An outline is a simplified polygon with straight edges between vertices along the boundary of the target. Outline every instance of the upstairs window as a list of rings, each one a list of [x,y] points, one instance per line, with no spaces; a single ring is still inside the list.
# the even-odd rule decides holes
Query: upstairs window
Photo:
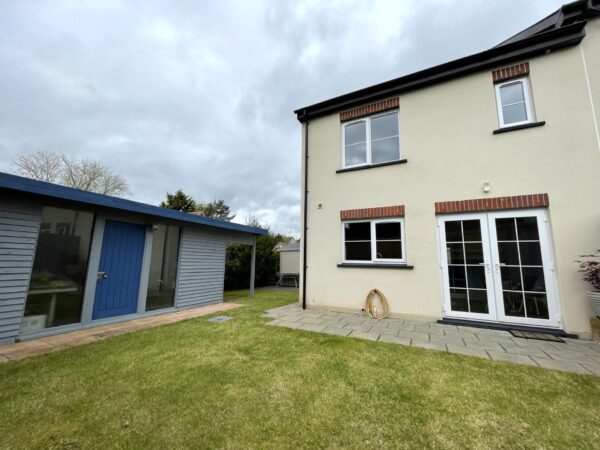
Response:
[[[380,262],[403,263],[405,262],[403,219],[388,219],[360,221],[343,222],[344,256],[344,262]]]
[[[534,121],[528,78],[524,77],[518,79],[496,84],[496,97],[499,121],[500,127],[506,127],[530,123]]]
[[[398,111],[394,111],[357,120],[343,125],[343,168],[365,165],[371,165],[400,160],[399,131],[399,120]]]

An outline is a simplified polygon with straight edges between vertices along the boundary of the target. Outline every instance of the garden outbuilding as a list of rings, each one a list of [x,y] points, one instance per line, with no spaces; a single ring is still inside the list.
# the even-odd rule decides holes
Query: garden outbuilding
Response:
[[[250,289],[253,294],[256,236],[267,233],[263,229],[210,218],[6,174],[0,172],[0,343],[4,343],[76,330],[139,317],[222,302],[226,248],[228,241],[247,244],[253,247]]]

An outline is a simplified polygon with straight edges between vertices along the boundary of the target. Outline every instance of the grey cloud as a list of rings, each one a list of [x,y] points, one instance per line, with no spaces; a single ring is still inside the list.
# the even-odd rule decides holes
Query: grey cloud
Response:
[[[291,112],[299,107],[487,48],[556,9],[561,1],[466,1],[289,2],[273,1],[242,2],[146,1],[132,2],[4,2],[0,23],[0,170],[7,170],[13,154],[43,147],[100,160],[120,172],[131,183],[132,199],[158,204],[166,192],[181,188],[201,201],[223,198],[242,220],[251,215],[270,224],[276,231],[299,235],[300,191],[300,128]]]

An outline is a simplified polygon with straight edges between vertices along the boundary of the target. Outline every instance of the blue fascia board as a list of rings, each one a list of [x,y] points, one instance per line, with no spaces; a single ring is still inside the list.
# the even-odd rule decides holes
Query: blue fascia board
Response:
[[[26,193],[33,194],[91,205],[104,207],[151,216],[170,219],[182,222],[241,232],[259,235],[268,234],[267,230],[257,227],[249,226],[182,212],[134,201],[106,195],[85,191],[51,183],[40,181],[0,172],[0,188]]]

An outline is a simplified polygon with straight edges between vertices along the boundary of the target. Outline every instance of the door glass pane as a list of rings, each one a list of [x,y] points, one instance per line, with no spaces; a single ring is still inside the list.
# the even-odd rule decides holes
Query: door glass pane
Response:
[[[542,267],[522,267],[523,281],[523,287],[524,291],[528,291],[545,292],[545,282],[544,275]]]
[[[470,312],[477,313],[488,314],[489,312],[487,295],[487,291],[485,290],[469,289],[468,292],[469,298]]]
[[[467,266],[467,274],[468,284],[469,288],[479,288],[484,289],[486,288],[485,269],[483,266]]]
[[[495,223],[498,240],[513,241],[511,242],[498,242],[500,262],[508,266],[501,268],[501,274],[505,315],[513,316],[545,319],[549,318],[545,281],[538,227],[537,217],[520,217],[514,218],[495,219]]]
[[[481,229],[480,220],[466,220],[462,221],[464,237],[464,241],[481,241]]]
[[[445,221],[445,228],[446,242],[462,242],[462,234],[461,221]]]
[[[466,262],[468,264],[479,264],[484,262],[483,249],[482,243],[464,243]]]
[[[504,218],[500,219],[495,219],[496,231],[498,241],[512,241],[516,240],[516,235],[515,220],[512,218]]]
[[[542,266],[542,260],[540,242],[519,242],[520,255],[521,259],[523,265],[531,265]]]
[[[466,287],[466,281],[465,266],[460,265],[460,266],[448,266],[449,276],[449,281],[450,287]]]
[[[523,294],[520,292],[515,292],[503,291],[504,305],[504,311],[507,316],[512,316],[525,317],[525,310],[523,300]]]
[[[463,244],[457,243],[451,243],[447,245],[447,258],[449,264],[464,264]]]
[[[498,242],[499,257],[500,263],[508,265],[519,265],[519,259],[518,244],[515,242]]]
[[[451,306],[451,310],[455,311],[468,312],[469,310],[468,306],[467,289],[455,289],[451,288],[450,291]]]
[[[400,157],[399,146],[399,142],[398,137],[394,137],[376,141],[372,141],[371,146],[371,159],[373,164],[386,162],[391,161],[397,161]]]
[[[548,304],[547,299],[545,294],[539,294],[525,293],[525,300],[527,309],[527,313],[528,317],[542,319],[548,319],[549,317]]]
[[[87,268],[94,218],[92,213],[77,210],[49,207],[43,207],[40,230],[21,330],[22,333],[31,333],[45,328],[76,323],[80,322]]]
[[[449,279],[451,307],[453,311],[485,314],[489,313],[487,294],[487,288],[483,249],[481,230],[481,220],[450,221],[445,221],[448,280]]]
[[[502,287],[505,290],[522,290],[521,272],[519,267],[501,267],[501,271]]]
[[[180,227],[161,225],[153,233],[149,278],[146,307],[146,311],[170,307],[174,306],[175,291],[177,271],[179,246]]]
[[[518,232],[518,238],[520,241],[527,240],[539,240],[539,236],[537,222],[537,217],[521,217],[516,219],[517,228]]]

